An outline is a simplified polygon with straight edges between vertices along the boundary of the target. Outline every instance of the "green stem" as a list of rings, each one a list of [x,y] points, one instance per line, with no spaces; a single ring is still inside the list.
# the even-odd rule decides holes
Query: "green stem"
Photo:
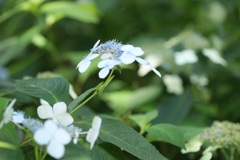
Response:
[[[35,142],[34,148],[35,158],[36,160],[40,160],[39,158],[38,147],[38,146]]]
[[[99,93],[100,93],[100,91],[104,89],[108,84],[109,82],[108,83],[109,80],[112,76],[114,69],[112,69],[106,81],[98,88],[97,87],[93,94],[84,101],[78,106],[69,113],[72,114],[79,109],[94,97]]]
[[[221,149],[222,152],[226,160],[229,160],[229,157],[226,151],[224,150],[226,149]]]
[[[22,147],[31,141],[32,141],[33,137],[30,137],[28,138],[21,143],[20,146],[21,147]]]
[[[234,160],[234,153],[235,149],[233,148],[231,148],[230,153],[230,160]]]

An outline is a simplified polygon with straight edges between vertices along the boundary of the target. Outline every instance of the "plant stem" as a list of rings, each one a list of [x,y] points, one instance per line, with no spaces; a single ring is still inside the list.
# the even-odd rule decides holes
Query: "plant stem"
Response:
[[[69,113],[72,114],[79,109],[94,97],[99,93],[100,93],[100,91],[104,89],[108,84],[110,79],[112,76],[114,69],[112,69],[107,79],[100,87],[95,89],[94,93],[79,105]]]
[[[227,153],[224,149],[221,149],[222,152],[226,160],[229,160],[229,157]]]

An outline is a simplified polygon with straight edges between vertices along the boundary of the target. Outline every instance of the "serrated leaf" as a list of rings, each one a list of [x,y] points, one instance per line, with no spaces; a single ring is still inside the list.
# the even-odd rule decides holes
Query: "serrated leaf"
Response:
[[[86,2],[78,2],[60,1],[56,1],[54,2],[49,2],[42,5],[41,10],[43,13],[52,14],[62,15],[64,17],[72,18],[83,22],[92,23],[96,23],[100,20],[99,19],[97,15],[97,8],[95,4],[94,3]]]
[[[100,137],[103,141],[111,143],[115,145],[137,157],[140,159],[147,160],[162,160],[167,159],[159,153],[157,149],[142,136],[134,130],[128,126],[116,120],[110,119],[103,119],[102,125],[100,133]]]
[[[68,97],[69,89],[69,84],[67,80],[65,78],[61,77],[55,77],[57,78],[52,78],[34,79],[22,80],[18,80],[16,84],[17,90],[21,92],[40,99],[43,99],[52,105],[56,103],[56,102],[63,101]]]
[[[78,104],[84,99],[92,92],[96,89],[94,88],[90,88],[92,89],[89,89],[82,94],[71,102],[68,107],[69,107],[69,111],[71,111],[76,107],[77,107]]]
[[[160,141],[169,143],[177,146],[181,148],[184,148],[184,137],[182,132],[176,126],[168,124],[157,124],[152,126],[147,129],[148,134],[147,135],[147,139],[150,141]]]

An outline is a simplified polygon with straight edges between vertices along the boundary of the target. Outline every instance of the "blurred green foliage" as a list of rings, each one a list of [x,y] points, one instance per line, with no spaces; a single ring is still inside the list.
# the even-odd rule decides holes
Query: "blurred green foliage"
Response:
[[[114,39],[141,47],[145,52],[146,56],[154,54],[161,62],[157,68],[163,76],[167,74],[177,74],[183,79],[184,93],[180,95],[169,94],[161,79],[153,73],[149,73],[143,77],[139,77],[137,73],[139,66],[133,65],[122,69],[121,74],[116,71],[116,77],[99,97],[87,104],[93,111],[103,114],[110,114],[120,119],[125,123],[143,131],[145,126],[137,127],[133,119],[134,115],[145,114],[153,110],[158,110],[158,115],[152,123],[167,123],[179,125],[200,126],[208,126],[215,120],[226,120],[236,122],[240,121],[239,107],[240,103],[240,55],[239,51],[240,41],[240,0],[234,0],[177,0],[173,1],[163,0],[131,0],[59,1],[37,0],[9,0],[0,2],[0,82],[0,96],[15,97],[24,105],[17,106],[35,115],[35,110],[29,110],[28,106],[32,106],[32,99],[27,96],[22,96],[12,90],[14,85],[13,80],[28,76],[35,77],[41,72],[50,71],[66,77],[74,87],[78,95],[100,83],[97,74],[97,69],[93,63],[89,70],[82,75],[75,69],[78,64],[97,40],[101,38],[101,42]],[[174,63],[173,53],[189,48],[195,50],[199,59],[197,63],[179,66]],[[164,143],[153,143],[162,154],[170,159],[193,159],[197,157],[180,154],[179,149]],[[215,64],[201,53],[204,48],[215,48],[227,62],[226,66]],[[190,83],[191,74],[205,75],[208,79],[209,83],[205,86]],[[221,153],[214,158],[220,159]]]

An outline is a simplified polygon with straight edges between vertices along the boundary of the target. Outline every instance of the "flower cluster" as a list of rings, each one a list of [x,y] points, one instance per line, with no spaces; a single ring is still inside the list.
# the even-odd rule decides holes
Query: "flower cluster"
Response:
[[[96,58],[101,55],[101,60],[98,64],[98,68],[100,68],[99,76],[102,80],[103,79],[109,74],[110,70],[114,68],[116,65],[120,65],[121,63],[126,64],[130,64],[136,61],[141,64],[144,65],[149,66],[152,71],[153,71],[160,77],[161,75],[149,62],[139,57],[140,56],[144,54],[143,50],[139,47],[135,47],[132,45],[126,44],[128,45],[124,45],[120,43],[115,40],[112,40],[105,43],[99,45],[100,41],[99,39],[95,44],[91,50],[91,51],[77,66],[78,70],[82,73],[86,71],[90,65],[92,60]]]
[[[212,152],[213,152],[218,149],[227,149],[232,150],[234,149],[239,150],[240,142],[240,124],[238,123],[234,123],[226,121],[221,122],[215,121],[211,127],[206,129],[201,133],[195,137],[190,140],[187,144],[185,144],[186,149],[182,149],[181,152],[184,153],[195,152],[199,151],[204,142],[206,142],[210,144],[203,152],[201,157],[200,160],[210,160],[212,157]]]
[[[18,112],[14,111],[13,106],[17,99],[14,99],[6,108],[4,113],[3,118],[0,124],[1,129],[5,123],[6,124],[11,121],[16,124],[20,129],[25,128],[33,133],[33,138],[38,145],[45,145],[47,153],[51,156],[57,159],[62,158],[65,152],[65,145],[69,144],[72,140],[74,144],[77,144],[78,138],[79,140],[80,135],[86,135],[86,141],[90,143],[90,149],[92,149],[97,139],[100,132],[101,122],[102,124],[102,119],[97,116],[93,118],[92,127],[88,131],[82,132],[82,129],[72,124],[73,122],[73,118],[67,111],[67,105],[63,102],[58,102],[53,105],[53,107],[47,102],[43,100],[40,100],[41,105],[37,109],[38,116],[42,119],[48,119],[44,122],[36,119],[30,118],[25,116],[23,112]]]

